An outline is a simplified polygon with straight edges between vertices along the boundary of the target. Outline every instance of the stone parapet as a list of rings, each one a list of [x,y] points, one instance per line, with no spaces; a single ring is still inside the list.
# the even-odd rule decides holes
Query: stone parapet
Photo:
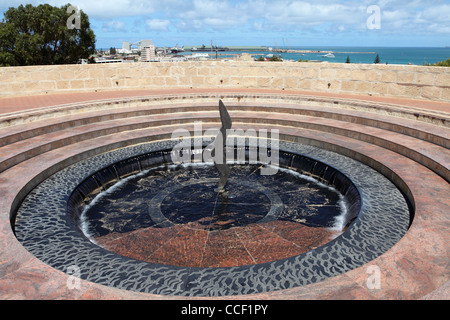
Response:
[[[401,97],[437,101],[450,101],[450,68],[422,66],[324,63],[270,62],[203,61],[199,62],[124,63],[104,64],[15,67],[0,68],[0,96],[9,96],[52,93],[57,92],[87,92],[132,89],[199,89],[208,88],[213,89],[228,88],[304,90],[319,92],[342,93],[376,96]]]

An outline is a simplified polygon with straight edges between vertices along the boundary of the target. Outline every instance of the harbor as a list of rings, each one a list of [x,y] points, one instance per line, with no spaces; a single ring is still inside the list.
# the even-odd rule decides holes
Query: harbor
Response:
[[[219,46],[212,43],[208,45],[177,45],[170,47],[166,47],[154,45],[152,40],[144,40],[134,43],[124,42],[122,48],[116,49],[112,48],[97,50],[96,54],[90,57],[90,61],[94,60],[98,63],[143,62],[171,62],[216,60],[229,61],[269,61],[343,63],[371,64],[376,63],[406,65],[427,65],[446,60],[450,55],[450,48],[416,48],[372,47],[311,47],[289,46],[278,47],[262,46]]]

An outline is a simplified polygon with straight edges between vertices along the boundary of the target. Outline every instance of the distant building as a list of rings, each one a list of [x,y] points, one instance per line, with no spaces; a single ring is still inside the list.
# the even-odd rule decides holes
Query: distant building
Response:
[[[154,45],[152,44],[148,46],[143,48],[141,51],[141,62],[146,62],[155,61],[156,57],[156,49]]]
[[[122,47],[122,49],[118,49],[115,51],[119,54],[131,54],[134,52],[131,50],[123,49]]]
[[[153,44],[152,40],[142,40],[138,42],[138,50],[142,52],[144,49],[144,48],[148,47],[153,46]]]
[[[116,52],[120,54],[130,54],[132,53],[131,46],[130,42],[126,41],[124,41],[121,49],[117,49]]]
[[[124,41],[121,49],[117,49],[117,52],[121,54],[136,54],[143,51],[144,49],[145,48],[153,46],[153,41],[151,40],[143,40],[133,43],[132,43],[128,41]]]
[[[123,41],[122,49],[125,51],[130,51],[131,53],[131,47],[130,42],[125,41],[124,43]]]

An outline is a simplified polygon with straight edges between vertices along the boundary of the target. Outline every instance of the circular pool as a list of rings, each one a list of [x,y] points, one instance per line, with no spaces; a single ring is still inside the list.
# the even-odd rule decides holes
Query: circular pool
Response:
[[[170,153],[176,142],[168,140],[119,149],[81,161],[53,175],[36,187],[24,200],[17,212],[14,228],[17,239],[35,256],[52,267],[65,271],[72,266],[78,266],[82,279],[122,289],[167,295],[202,296],[238,295],[274,291],[314,283],[359,267],[384,253],[403,237],[412,221],[409,206],[401,192],[385,177],[373,169],[345,156],[315,147],[280,141],[280,155],[279,168],[274,175],[260,175],[261,163],[249,163],[248,155],[243,162],[231,164],[232,171],[224,194],[216,193],[218,174],[209,163],[174,164]]]

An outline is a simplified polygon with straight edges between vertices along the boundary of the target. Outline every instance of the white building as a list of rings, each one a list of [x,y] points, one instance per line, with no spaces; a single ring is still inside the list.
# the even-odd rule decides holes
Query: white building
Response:
[[[154,46],[153,45],[153,44],[152,40],[142,40],[138,42],[138,50],[142,52],[146,47]]]
[[[144,62],[155,61],[156,57],[155,49],[156,49],[154,45],[150,45],[146,47],[144,47],[141,51],[141,62]]]
[[[122,48],[118,50],[120,50],[124,52],[129,52],[138,51],[136,52],[142,51],[145,47],[149,47],[153,45],[153,44],[152,40],[140,40],[140,41],[133,43],[132,43],[128,41],[123,41]],[[135,46],[137,46],[137,48],[132,48]]]

